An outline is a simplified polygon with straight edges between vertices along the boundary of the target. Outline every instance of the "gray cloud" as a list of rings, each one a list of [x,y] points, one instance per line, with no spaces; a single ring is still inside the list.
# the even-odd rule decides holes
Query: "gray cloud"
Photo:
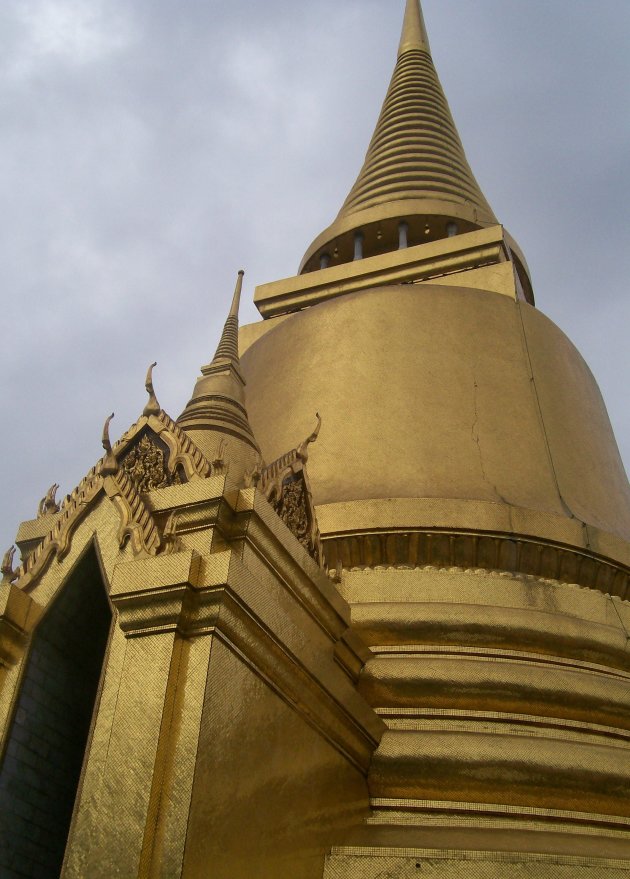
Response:
[[[156,383],[161,404],[175,417],[184,406],[200,365],[213,352],[239,267],[247,268],[243,322],[257,319],[251,300],[254,285],[293,274],[308,243],[331,221],[357,174],[393,68],[403,4],[366,0],[251,3],[154,0],[5,0],[0,10],[0,191],[4,207],[0,253],[5,324],[1,349],[3,429],[1,538],[8,547],[18,522],[33,515],[39,499],[54,480],[68,493],[99,456],[103,417],[116,410],[114,434],[122,432],[142,411],[146,365],[157,358]],[[575,341],[600,383],[626,464],[630,464],[628,229],[630,139],[628,34],[630,6],[625,0],[531,2],[423,0],[434,57],[474,171],[495,210],[525,251],[534,279],[538,305]]]

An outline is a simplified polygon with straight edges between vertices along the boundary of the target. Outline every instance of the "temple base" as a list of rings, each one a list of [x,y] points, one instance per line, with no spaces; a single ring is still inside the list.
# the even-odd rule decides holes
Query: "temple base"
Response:
[[[620,879],[630,872],[630,861],[576,858],[559,858],[555,856],[493,852],[452,852],[427,849],[413,849],[395,848],[383,849],[345,847],[333,849],[327,860],[323,879],[409,879],[413,877],[430,877],[434,879],[515,879],[553,879]]]

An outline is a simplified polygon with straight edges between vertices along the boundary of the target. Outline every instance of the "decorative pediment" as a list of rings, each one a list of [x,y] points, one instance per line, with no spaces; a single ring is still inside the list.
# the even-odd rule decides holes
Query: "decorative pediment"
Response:
[[[60,561],[66,556],[69,550],[74,532],[103,488],[103,481],[100,471],[100,461],[64,500],[48,534],[26,559],[16,573],[16,584],[26,590],[33,587],[41,577],[55,557]]]
[[[212,475],[212,466],[190,438],[164,411],[160,410],[159,414],[143,415],[113,447],[112,452],[120,468],[135,485],[141,493],[202,478]]]
[[[212,467],[195,445],[158,405],[152,385],[150,366],[147,378],[147,387],[150,397],[142,417],[132,426],[115,446],[111,446],[108,429],[111,418],[106,421],[103,436],[103,445],[106,451],[100,470],[104,480],[104,490],[119,512],[120,524],[118,539],[121,548],[129,541],[135,555],[156,555],[163,545],[158,528],[143,497],[148,492],[211,475]]]
[[[128,541],[135,555],[156,555],[163,546],[159,531],[143,498],[145,492],[211,476],[214,468],[184,431],[159,407],[153,390],[150,367],[146,383],[149,399],[142,416],[113,447],[109,439],[109,424],[113,416],[107,419],[103,433],[104,456],[59,507],[55,500],[56,484],[52,487],[40,503],[38,511],[40,517],[55,511],[55,517],[47,534],[25,560],[21,567],[10,575],[22,589],[30,589],[37,583],[55,557],[60,561],[68,554],[75,529],[88,513],[101,492],[105,491],[119,513],[120,521],[118,540],[121,549]],[[8,578],[8,558],[7,570],[2,573]]]
[[[318,413],[316,430],[301,444],[269,465],[261,469],[259,482],[259,486],[268,501],[285,524],[315,561],[319,564],[323,563],[322,547],[306,467],[308,456],[308,446],[317,439],[321,426],[321,419]]]
[[[129,541],[135,556],[145,556],[156,555],[161,545],[160,535],[156,525],[134,482],[120,469],[116,474],[106,476],[103,483],[105,491],[119,513],[120,525],[118,532],[118,543],[121,548]]]
[[[211,464],[186,433],[158,406],[151,379],[151,367],[147,376],[149,400],[141,417],[113,446],[109,440],[109,425],[114,415],[106,420],[102,436],[105,454],[60,506],[55,501],[56,484],[52,487],[40,504],[39,511],[41,517],[53,513],[50,529],[16,572],[11,568],[12,554],[7,554],[1,567],[4,580],[14,581],[23,589],[33,588],[56,557],[60,562],[69,551],[74,533],[79,524],[88,514],[103,491],[118,511],[120,523],[117,536],[120,548],[128,544],[135,556],[154,556],[162,552],[171,552],[177,544],[176,521],[173,515],[164,526],[162,534],[152,515],[146,496],[149,492],[225,473],[221,450]],[[253,478],[279,516],[315,561],[322,565],[322,548],[306,468],[309,445],[317,439],[321,425],[319,414],[316,430],[299,446],[266,467],[257,467]]]
[[[121,472],[134,483],[139,492],[147,492],[187,481],[181,467],[170,470],[168,464],[170,453],[168,447],[159,436],[149,428],[145,428],[125,451],[118,461]]]
[[[111,450],[111,455],[118,468],[135,486],[138,491],[142,493],[182,483],[212,475],[212,466],[190,438],[161,408],[156,397],[152,379],[153,363],[148,370],[145,385],[149,398],[140,419],[124,434]]]

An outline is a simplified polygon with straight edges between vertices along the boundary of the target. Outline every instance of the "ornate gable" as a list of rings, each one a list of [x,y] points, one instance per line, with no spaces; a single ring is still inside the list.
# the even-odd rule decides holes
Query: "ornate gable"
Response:
[[[61,561],[68,553],[74,532],[81,521],[85,516],[103,488],[103,481],[99,471],[100,461],[64,500],[48,533],[39,544],[28,556],[15,574],[16,585],[26,590],[33,587],[39,580],[55,557]]]
[[[212,475],[213,467],[188,436],[157,404],[151,381],[151,367],[147,376],[147,390],[151,397],[141,417],[112,448],[109,436],[109,425],[114,415],[107,419],[103,433],[105,454],[73,491],[56,510],[50,529],[11,577],[23,589],[33,588],[55,558],[61,561],[67,554],[76,528],[89,512],[103,490],[117,509],[120,517],[118,541],[121,548],[129,541],[135,556],[156,555],[164,545],[159,530],[143,498],[144,493],[168,486],[180,484]],[[41,502],[38,513],[42,515],[53,510],[55,485]]]
[[[171,471],[168,467],[169,449],[159,436],[150,430],[144,430],[133,445],[126,451],[119,461],[120,471],[135,484],[140,492],[150,491],[186,481],[179,467]]]
[[[143,415],[125,434],[115,445],[112,451],[120,468],[141,492],[150,491],[168,486],[187,482],[212,475],[212,466],[190,438],[164,411],[160,410],[158,414]]]
[[[109,436],[109,427],[113,415],[106,420],[102,438],[105,454],[60,506],[56,504],[54,496],[57,486],[52,486],[38,508],[40,517],[51,515],[50,529],[27,556],[19,569],[13,570],[8,553],[3,564],[3,577],[26,591],[35,587],[55,557],[60,561],[67,555],[77,526],[88,514],[103,491],[117,509],[120,521],[117,537],[120,548],[129,544],[135,557],[145,557],[171,551],[170,519],[162,530],[153,517],[146,496],[149,492],[225,473],[225,465],[220,448],[211,464],[188,435],[159,406],[153,389],[150,366],[146,384],[149,400],[141,416],[112,447]],[[309,445],[317,439],[321,426],[321,420],[318,414],[316,429],[304,442],[268,466],[260,466],[250,480],[256,483],[278,515],[315,561],[321,565],[323,560],[321,543],[306,468]]]
[[[317,439],[321,426],[321,418],[317,413],[317,425],[313,433],[296,448],[279,458],[261,471],[259,486],[266,498],[286,525],[315,561],[321,566],[323,562],[322,546],[306,468],[308,456],[308,446]]]

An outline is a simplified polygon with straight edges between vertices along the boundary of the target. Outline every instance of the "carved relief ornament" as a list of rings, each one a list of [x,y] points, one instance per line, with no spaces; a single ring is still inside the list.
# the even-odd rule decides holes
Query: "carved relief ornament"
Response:
[[[45,573],[54,558],[61,562],[69,551],[74,533],[104,489],[120,515],[119,544],[123,547],[128,541],[135,555],[154,555],[162,548],[159,531],[141,495],[145,491],[211,475],[212,467],[197,447],[164,411],[141,417],[113,447],[109,439],[109,424],[113,416],[107,419],[103,433],[104,456],[62,503],[50,531],[14,574],[18,586],[26,590],[33,588]],[[40,503],[40,511],[53,512],[55,485]]]
[[[269,503],[274,507],[275,511],[309,554],[320,565],[324,564],[321,540],[316,518],[306,467],[308,456],[308,446],[317,440],[321,427],[321,417],[317,414],[317,426],[311,435],[296,448],[262,469],[260,473],[259,485]]]

